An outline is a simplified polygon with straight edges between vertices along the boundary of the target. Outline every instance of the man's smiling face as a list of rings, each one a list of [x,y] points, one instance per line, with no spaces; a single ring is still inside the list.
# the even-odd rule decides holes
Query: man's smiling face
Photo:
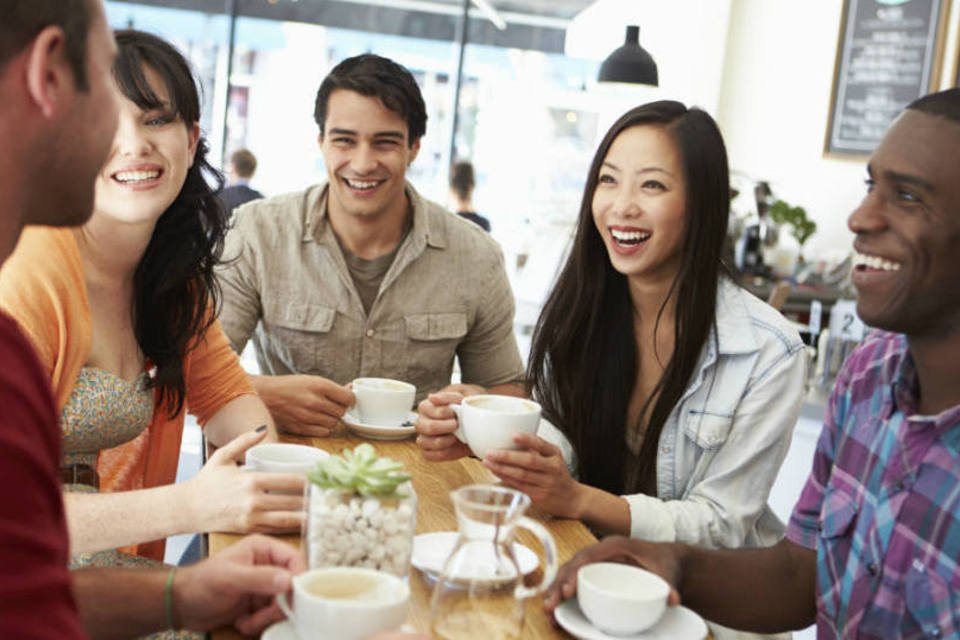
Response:
[[[848,227],[856,234],[853,282],[858,291],[858,312],[868,325],[915,336],[942,334],[960,328],[960,278],[957,274],[957,253],[960,246],[960,172],[956,154],[960,146],[960,125],[945,118],[907,109],[894,123],[872,157],[869,166],[868,192],[860,206],[849,216]]]
[[[405,193],[405,174],[408,166],[415,159],[420,146],[419,139],[410,145],[407,123],[401,115],[386,108],[379,98],[360,94],[346,89],[337,89],[330,95],[324,127],[319,140],[329,179],[329,194],[328,205],[331,215],[358,217],[370,222],[394,215],[404,215],[407,208]]]

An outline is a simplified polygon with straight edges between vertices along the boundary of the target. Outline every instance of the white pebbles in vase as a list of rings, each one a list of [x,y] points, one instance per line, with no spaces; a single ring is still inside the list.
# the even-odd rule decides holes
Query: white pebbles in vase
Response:
[[[407,497],[366,497],[336,489],[323,489],[312,485],[309,499],[307,533],[308,562],[311,568],[326,566],[356,566],[378,569],[400,576],[405,576],[409,568],[416,517],[416,502],[412,487],[408,484],[398,489]]]
[[[310,567],[337,566],[356,566],[381,570],[404,577],[409,569],[416,522],[416,496],[407,474],[401,464],[387,458],[378,457],[370,444],[362,444],[353,450],[347,450],[340,456],[332,456],[318,463],[316,470],[310,473],[304,541]]]

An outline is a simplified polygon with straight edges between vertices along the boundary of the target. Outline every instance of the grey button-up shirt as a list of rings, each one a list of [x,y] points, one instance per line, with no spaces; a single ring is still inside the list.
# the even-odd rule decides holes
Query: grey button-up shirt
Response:
[[[417,399],[450,383],[454,357],[459,357],[463,382],[489,386],[523,380],[523,368],[513,331],[514,303],[499,246],[483,230],[421,197],[408,183],[407,192],[413,207],[413,222],[367,316],[326,215],[326,184],[319,184],[300,192],[253,202],[236,210],[218,275],[224,297],[220,320],[224,330],[238,353],[252,336],[262,373],[273,375],[303,373],[323,376],[342,384],[362,375],[401,379],[417,385]]]

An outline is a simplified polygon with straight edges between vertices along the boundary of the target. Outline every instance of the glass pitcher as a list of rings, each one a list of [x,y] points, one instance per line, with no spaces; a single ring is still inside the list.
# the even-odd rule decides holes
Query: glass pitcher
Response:
[[[436,581],[431,600],[431,627],[436,637],[445,639],[480,638],[487,640],[511,640],[521,638],[524,619],[524,599],[540,593],[553,582],[556,572],[556,549],[553,537],[542,525],[523,515],[530,504],[530,498],[522,492],[495,485],[468,485],[451,493],[458,520],[459,533],[453,549]],[[527,529],[540,541],[545,559],[544,575],[540,583],[532,587],[525,586],[523,571],[531,568],[518,563],[514,537],[517,528]]]

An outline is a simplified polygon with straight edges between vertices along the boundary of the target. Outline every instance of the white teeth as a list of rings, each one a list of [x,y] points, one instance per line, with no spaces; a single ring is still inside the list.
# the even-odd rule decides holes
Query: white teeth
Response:
[[[124,171],[118,172],[113,176],[117,181],[125,183],[150,180],[159,177],[160,173],[158,170],[152,170],[148,171]]]
[[[346,182],[351,188],[363,190],[371,189],[377,186],[377,181],[360,181],[343,178]]]
[[[611,229],[611,234],[616,241],[621,242],[631,242],[633,243],[645,241],[650,237],[651,233],[644,231],[624,231]]]
[[[863,266],[872,269],[887,271],[897,271],[901,268],[901,264],[877,256],[855,253],[853,263],[853,267]]]

